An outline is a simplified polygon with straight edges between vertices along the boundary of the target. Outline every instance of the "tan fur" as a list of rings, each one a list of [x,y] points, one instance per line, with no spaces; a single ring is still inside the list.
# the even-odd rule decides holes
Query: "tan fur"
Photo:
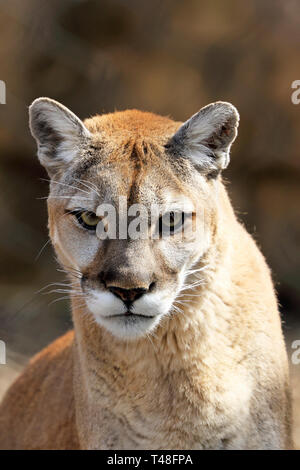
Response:
[[[128,341],[114,336],[96,322],[93,316],[76,296],[72,300],[72,306],[75,334],[69,333],[52,344],[33,359],[27,369],[8,391],[0,409],[0,448],[11,449],[236,449],[283,449],[292,447],[288,367],[277,304],[268,267],[253,240],[237,220],[221,179],[206,180],[201,176],[195,183],[188,170],[182,178],[179,172],[186,169],[172,168],[165,159],[163,146],[178,128],[179,124],[152,114],[138,111],[127,111],[89,119],[84,123],[92,135],[93,145],[102,155],[84,155],[80,162],[93,158],[101,162],[83,177],[100,187],[105,179],[105,188],[111,182],[117,193],[141,201],[165,188],[187,197],[195,204],[206,202],[205,224],[209,234],[209,242],[199,260],[194,252],[189,255],[190,265],[196,262],[195,268],[208,267],[201,271],[203,282],[192,291],[195,297],[187,297],[188,301],[179,306],[184,311],[163,317],[151,336],[144,336]],[[179,250],[177,241],[170,241],[167,250],[174,250],[170,259],[153,244],[136,245],[132,250],[119,240],[104,251],[101,246],[86,266],[81,260],[78,245],[87,245],[74,230],[69,219],[61,219],[66,202],[49,199],[49,215],[50,233],[61,263],[65,266],[77,266],[89,278],[90,288],[95,288],[97,273],[108,265],[114,265],[120,286],[130,288],[146,283],[145,274],[153,270],[157,286],[161,288],[176,284],[180,262],[171,261]],[[119,268],[125,252],[134,256],[134,267],[127,263],[125,272]],[[103,164],[117,165],[118,172],[103,173]],[[54,184],[51,195],[58,194]],[[147,187],[146,195],[138,190]],[[199,194],[192,191],[196,184]],[[79,282],[71,277],[74,286]],[[85,260],[90,256],[87,250]]]
[[[69,332],[33,358],[23,374],[12,385],[1,406],[0,425],[1,449],[75,449],[79,446],[75,423],[72,364],[72,356],[73,332]],[[53,419],[55,415],[55,426],[53,426]],[[60,406],[62,398],[64,405]]]

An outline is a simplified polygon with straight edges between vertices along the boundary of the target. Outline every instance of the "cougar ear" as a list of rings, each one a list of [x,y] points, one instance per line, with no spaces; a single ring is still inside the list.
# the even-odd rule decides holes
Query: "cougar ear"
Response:
[[[47,170],[50,177],[60,170],[64,170],[78,154],[81,142],[90,137],[90,133],[79,118],[67,108],[54,100],[47,98],[38,98],[33,102],[29,108],[29,123],[31,132],[37,143],[38,151],[38,157],[41,163]]]
[[[184,123],[166,145],[168,151],[178,156],[182,156],[190,159],[199,170],[207,174],[213,175],[217,174],[228,165],[230,158],[229,152],[232,143],[236,138],[239,119],[239,115],[237,110],[232,104],[224,102],[216,102],[206,106]]]

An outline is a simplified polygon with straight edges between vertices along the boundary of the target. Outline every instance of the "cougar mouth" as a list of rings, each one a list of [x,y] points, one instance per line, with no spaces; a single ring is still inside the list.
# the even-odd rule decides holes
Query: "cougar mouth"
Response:
[[[130,311],[127,311],[121,314],[112,315],[105,317],[108,318],[130,318],[136,318],[140,317],[148,319],[152,319],[154,318],[154,314],[153,316],[140,314],[141,313],[134,313]]]

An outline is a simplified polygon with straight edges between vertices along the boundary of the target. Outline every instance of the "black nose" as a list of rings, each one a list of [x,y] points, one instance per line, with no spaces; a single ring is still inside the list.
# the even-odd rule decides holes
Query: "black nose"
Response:
[[[118,297],[127,305],[129,305],[146,293],[148,290],[144,288],[124,289],[119,287],[111,286],[110,285],[109,289],[111,293]]]

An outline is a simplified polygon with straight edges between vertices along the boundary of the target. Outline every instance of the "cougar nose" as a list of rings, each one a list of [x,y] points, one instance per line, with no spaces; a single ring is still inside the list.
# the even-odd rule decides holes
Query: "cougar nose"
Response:
[[[148,290],[144,288],[124,289],[119,287],[111,286],[110,285],[109,289],[111,293],[118,297],[127,305],[131,304],[132,303],[139,298],[148,291]]]

